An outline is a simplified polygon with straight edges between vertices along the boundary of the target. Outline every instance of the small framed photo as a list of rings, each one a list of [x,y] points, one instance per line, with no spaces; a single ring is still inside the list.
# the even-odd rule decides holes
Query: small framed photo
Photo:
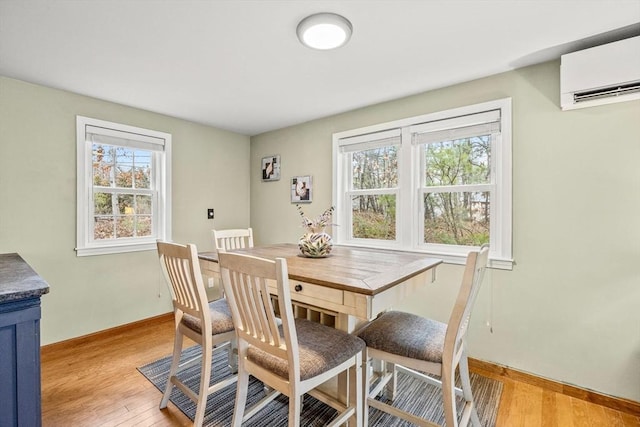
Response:
[[[291,183],[291,203],[308,203],[312,202],[312,180],[311,176],[297,176],[292,178]]]
[[[261,165],[262,177],[262,181],[276,181],[280,179],[280,155],[273,155],[262,158]]]

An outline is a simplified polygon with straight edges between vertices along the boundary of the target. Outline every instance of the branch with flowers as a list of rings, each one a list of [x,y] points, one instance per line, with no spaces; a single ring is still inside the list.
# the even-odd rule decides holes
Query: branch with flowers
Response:
[[[321,215],[317,217],[312,220],[306,217],[300,205],[296,204],[299,214],[302,219],[302,227],[306,229],[309,233],[317,233],[321,232],[326,226],[333,225],[337,225],[330,223],[333,212],[335,208],[332,206],[324,211]]]

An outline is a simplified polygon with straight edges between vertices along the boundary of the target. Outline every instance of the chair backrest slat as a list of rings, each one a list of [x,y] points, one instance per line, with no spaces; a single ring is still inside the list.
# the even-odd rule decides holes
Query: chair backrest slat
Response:
[[[222,250],[227,251],[253,247],[253,237],[252,228],[246,229],[212,230],[212,236],[214,244],[216,250]]]
[[[246,331],[252,329],[250,325],[251,320],[247,316],[246,312],[244,309],[247,305],[246,291],[244,287],[241,283],[244,279],[238,272],[232,271],[230,277],[232,293],[227,297],[228,301],[234,299],[238,305],[238,320],[234,320],[234,324],[237,324],[236,329]]]
[[[256,333],[259,333],[264,341],[271,343],[273,343],[272,334],[269,328],[268,317],[268,311],[270,311],[270,307],[264,304],[263,296],[269,293],[263,278],[255,277],[251,286],[252,294],[252,303],[255,311],[254,315],[254,319],[257,325],[256,328]]]
[[[282,347],[284,344],[279,333],[278,326],[275,316],[266,315],[262,318],[263,326],[263,331],[265,331],[265,339],[273,345],[277,347]],[[275,310],[273,306],[273,301],[270,294],[267,281],[261,278],[264,291],[261,294],[262,304],[266,309],[266,313],[275,313]]]

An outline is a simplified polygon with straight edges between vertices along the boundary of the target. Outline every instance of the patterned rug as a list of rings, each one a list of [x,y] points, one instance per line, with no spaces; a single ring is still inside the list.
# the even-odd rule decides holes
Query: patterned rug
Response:
[[[441,392],[438,388],[424,383],[400,372],[398,376],[398,387],[403,391],[395,401],[393,405],[440,424],[444,423]],[[502,388],[501,382],[471,373],[471,384],[479,415],[483,427],[494,427]],[[230,426],[233,413],[236,389],[234,384],[209,396],[203,425],[211,427]],[[288,398],[281,395],[243,425],[250,427],[286,427],[288,415]],[[324,426],[337,415],[337,411],[307,394],[304,398],[301,426]],[[165,388],[171,357],[167,356],[137,369],[162,392]],[[370,426],[387,427],[404,427],[414,425],[370,407]],[[195,414],[195,404],[175,387],[169,400],[193,421]],[[214,354],[212,379],[218,380],[224,376],[230,376],[226,350]],[[201,366],[196,365],[177,374],[192,390],[197,391],[200,379],[199,371]],[[264,396],[262,383],[250,376],[247,408]],[[183,351],[182,360],[187,360],[200,354],[200,346],[194,346]],[[458,407],[460,413],[461,401],[459,397]],[[162,399],[159,393],[158,402]]]

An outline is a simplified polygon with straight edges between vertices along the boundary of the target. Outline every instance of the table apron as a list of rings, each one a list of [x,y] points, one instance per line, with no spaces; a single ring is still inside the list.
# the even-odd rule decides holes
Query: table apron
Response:
[[[317,308],[326,313],[341,315],[353,316],[359,321],[371,320],[381,312],[397,306],[401,301],[419,289],[434,281],[435,268],[423,272],[401,283],[391,287],[375,295],[367,295],[352,291],[342,290],[296,280],[290,280],[291,298],[294,303],[300,303]],[[200,259],[200,266],[205,284],[209,282],[208,278],[213,278],[217,286],[221,286],[219,266],[216,262]],[[270,285],[275,295],[275,283]],[[354,326],[344,325],[348,330]]]

